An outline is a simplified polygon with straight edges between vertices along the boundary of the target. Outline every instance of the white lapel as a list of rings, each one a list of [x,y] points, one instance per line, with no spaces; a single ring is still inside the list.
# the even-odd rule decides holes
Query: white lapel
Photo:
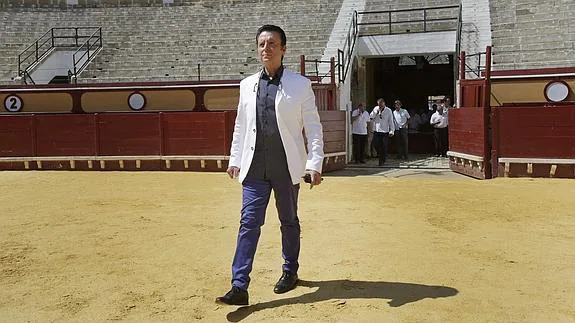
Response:
[[[255,118],[257,114],[256,102],[259,84],[260,77],[261,73],[256,74],[251,76],[251,78],[245,90],[245,102],[245,106],[249,112],[248,113],[249,116]]]
[[[287,85],[289,88],[289,73],[284,66],[284,70],[282,74],[276,95],[275,101],[276,111],[276,115],[280,110],[281,112],[281,106],[282,102],[286,97],[285,86]]]

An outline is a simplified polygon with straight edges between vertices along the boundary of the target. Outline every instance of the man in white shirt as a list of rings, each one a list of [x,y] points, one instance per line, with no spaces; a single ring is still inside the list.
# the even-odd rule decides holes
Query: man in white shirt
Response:
[[[387,155],[388,143],[389,137],[394,135],[395,129],[392,112],[391,109],[385,106],[385,100],[381,97],[377,102],[378,105],[372,110],[370,116],[374,124],[374,135],[373,139],[379,158],[379,166],[383,166],[386,160]]]
[[[397,159],[408,159],[408,120],[410,119],[410,115],[406,109],[402,108],[402,104],[400,100],[396,100],[394,103],[395,109],[393,112],[395,123],[396,137],[396,141]]]
[[[430,123],[434,128],[435,156],[439,157],[440,156],[447,157],[448,143],[448,114],[444,111],[445,107],[445,102],[442,100],[441,104],[437,106],[437,111],[432,115],[430,119]]]
[[[367,140],[367,124],[370,120],[370,115],[365,109],[363,103],[360,103],[357,109],[353,110],[351,116],[352,126],[353,148],[353,158],[356,163],[365,163],[364,157],[366,140]]]

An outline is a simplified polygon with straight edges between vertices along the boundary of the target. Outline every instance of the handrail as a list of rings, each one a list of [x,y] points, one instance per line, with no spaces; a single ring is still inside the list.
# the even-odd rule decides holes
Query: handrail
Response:
[[[388,34],[414,33],[419,32],[442,31],[449,31],[456,30],[457,26],[454,28],[445,28],[430,30],[428,30],[428,22],[454,22],[459,23],[461,6],[459,5],[451,5],[447,6],[430,7],[407,9],[397,9],[378,11],[366,11],[358,12],[358,15],[362,15],[362,17],[367,17],[375,15],[385,14],[385,21],[365,22],[358,23],[359,26],[388,25],[387,32],[378,34],[390,35]],[[454,16],[447,18],[428,18],[428,11],[444,10],[445,9],[458,9],[458,16]],[[414,24],[417,23],[423,23],[423,28],[417,32],[410,29],[400,32],[394,32],[392,26],[397,25]],[[414,13],[420,11],[423,15],[423,19],[419,18],[415,19],[399,20],[393,20],[392,14],[403,13]]]
[[[359,31],[358,26],[358,12],[354,10],[351,23],[348,29],[348,32],[342,49],[338,49],[338,78],[340,83],[344,82],[351,62],[351,58],[354,50]]]
[[[101,44],[101,27],[52,27],[38,38],[31,44],[18,54],[18,75],[24,77],[27,72],[29,76],[30,71],[52,50],[57,47],[79,46],[79,40],[86,38],[90,39],[93,35],[87,36],[79,35],[78,31],[82,30],[98,28],[100,31],[100,46]],[[57,32],[63,30],[74,30],[74,35],[58,35]],[[58,44],[57,39],[74,39],[73,44],[66,43],[64,44]]]
[[[482,52],[471,54],[467,54],[464,52],[461,53],[461,62],[464,66],[460,67],[464,70],[465,74],[467,73],[471,73],[475,74],[478,78],[482,76],[482,72],[486,70],[486,65],[481,65],[482,60],[482,56],[485,56],[485,61],[487,61],[486,57],[487,53],[487,51],[483,52]],[[477,65],[475,66],[471,66],[468,60],[468,58],[472,58],[470,57],[477,57]]]
[[[462,5],[460,2],[459,7],[459,11],[457,24],[456,45],[456,49],[454,57],[457,57],[459,60],[459,55],[461,51],[461,45],[462,25],[463,27],[462,18]],[[457,79],[460,74],[460,64],[455,64],[454,79],[454,80],[458,80]]]
[[[388,25],[387,33],[383,33],[384,35],[397,34],[401,32],[393,32],[392,26],[404,24],[423,23],[423,27],[421,31],[415,31],[407,30],[405,33],[446,31],[459,30],[461,22],[461,5],[452,5],[448,6],[442,6],[407,9],[398,9],[375,11],[354,11],[344,44],[342,49],[338,49],[338,66],[339,82],[341,83],[345,81],[351,62],[357,38],[361,36],[368,36],[364,33],[360,34],[360,27],[364,26],[381,25]],[[428,18],[428,11],[441,10],[444,9],[458,9],[458,13],[457,17],[441,18]],[[423,12],[423,18],[392,21],[392,14],[401,13],[407,12]],[[428,22],[450,22],[452,21],[458,22],[456,28],[446,28],[429,30],[428,26]],[[374,21],[366,22],[363,18],[372,15],[379,15],[386,14],[386,21]],[[360,23],[360,14],[362,18]]]
[[[32,78],[28,71],[24,71],[23,76],[24,81],[27,85],[27,79],[29,79],[33,86],[34,85],[36,84],[34,80]]]
[[[360,14],[375,14],[393,12],[391,13],[400,12],[406,12],[417,11],[433,9],[437,10],[442,9],[451,9],[459,7],[459,5],[445,5],[443,6],[426,7],[420,8],[400,9],[381,10],[379,11],[362,11],[357,13]]]
[[[303,64],[308,63],[313,63],[315,68],[315,70],[311,72],[311,75],[316,75],[314,76],[318,79],[316,80],[321,83],[324,78],[331,78],[332,73],[331,66],[332,60],[309,59],[305,59],[305,56],[301,55],[303,56]],[[330,69],[324,74],[320,75],[319,68],[320,63],[321,64],[330,64]],[[310,72],[306,69],[305,68],[304,72],[306,76],[310,75]],[[332,68],[337,68],[339,71],[339,67],[338,64]],[[335,83],[335,80],[332,81]]]
[[[82,72],[85,67],[90,63],[93,58],[103,46],[102,41],[102,30],[100,26],[96,31],[90,35],[88,39],[74,52],[73,57],[73,67],[74,69],[73,76],[76,83],[78,74]],[[79,58],[76,58],[76,55],[86,47],[85,51],[82,54]],[[87,57],[79,67],[77,66],[87,54]],[[96,39],[96,43],[89,44],[91,39]],[[98,47],[91,53],[89,52],[94,46]]]

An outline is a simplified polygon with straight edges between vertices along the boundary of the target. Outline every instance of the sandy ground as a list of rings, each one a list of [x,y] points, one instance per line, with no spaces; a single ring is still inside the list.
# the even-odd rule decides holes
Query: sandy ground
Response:
[[[300,195],[300,217],[302,226],[301,283],[294,291],[276,296],[272,290],[281,270],[280,237],[276,212],[270,207],[256,257],[250,290],[250,306],[242,308],[216,305],[213,299],[229,290],[230,268],[238,228],[241,186],[219,174],[140,172],[47,172],[0,172],[0,322],[104,321],[113,320],[166,322],[204,320],[208,322],[243,321],[286,322],[566,322],[575,320],[575,181],[569,180],[499,179],[487,181],[424,172],[417,175],[358,176],[350,171],[327,176],[322,185],[311,190],[303,186]]]

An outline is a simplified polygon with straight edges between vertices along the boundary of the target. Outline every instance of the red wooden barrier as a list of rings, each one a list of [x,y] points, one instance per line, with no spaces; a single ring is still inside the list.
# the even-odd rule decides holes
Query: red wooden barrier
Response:
[[[236,115],[235,111],[223,112],[181,112],[135,113],[67,114],[56,114],[0,116],[0,157],[8,158],[13,157],[10,161],[0,160],[0,169],[45,169],[144,170],[148,169],[221,171],[226,169]],[[326,157],[327,170],[342,168],[345,162],[345,156],[339,157],[345,150],[345,111],[319,111],[324,126],[325,152],[334,155]],[[184,156],[179,158],[168,156]]]
[[[467,108],[455,109],[451,109],[449,112],[449,150],[483,157],[486,149],[485,144],[485,137],[484,108],[477,108],[465,107]]]
[[[493,108],[496,117],[499,136],[497,137],[498,157],[533,158],[566,158],[571,159],[575,158],[575,105],[568,107],[540,108],[526,107],[522,108],[516,107],[510,108]]]
[[[229,153],[226,133],[227,112],[211,112],[183,113],[173,112],[175,113],[164,113],[162,127],[164,130],[164,155],[226,155]]]
[[[158,127],[159,117],[159,113],[144,113],[140,114],[126,113],[120,113],[116,114],[100,114],[98,122],[99,134],[99,155],[106,156],[128,156],[151,155],[160,155],[160,132]]]
[[[45,115],[35,118],[36,130],[37,156],[91,156],[96,154],[95,146],[90,143],[94,143],[95,132],[94,115],[87,115],[63,114],[61,115]]]
[[[491,178],[491,153],[488,144],[488,135],[487,126],[490,109],[481,107],[465,107],[458,109],[451,109],[449,112],[449,147],[450,169],[479,179]]]
[[[0,126],[0,157],[29,156],[35,156],[34,137],[34,115],[19,115],[17,116],[2,116]]]

